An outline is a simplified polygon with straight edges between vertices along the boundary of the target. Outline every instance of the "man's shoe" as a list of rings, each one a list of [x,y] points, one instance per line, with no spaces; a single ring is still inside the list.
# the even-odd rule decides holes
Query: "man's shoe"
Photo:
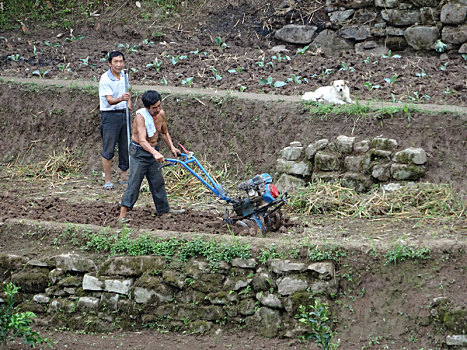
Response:
[[[119,220],[118,221],[120,225],[129,224],[129,222],[132,220],[126,217],[123,218],[119,218]]]
[[[184,209],[169,209],[169,211],[161,213],[157,212],[154,213],[153,216],[159,216],[167,214],[173,214],[175,215],[184,213],[187,211]]]
[[[177,215],[178,214],[182,214],[186,212],[186,210],[184,209],[170,209],[168,213]]]

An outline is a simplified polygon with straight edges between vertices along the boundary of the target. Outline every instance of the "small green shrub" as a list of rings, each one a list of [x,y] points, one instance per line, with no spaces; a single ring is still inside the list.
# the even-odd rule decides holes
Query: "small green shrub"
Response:
[[[51,340],[47,338],[42,338],[39,332],[34,331],[31,326],[32,320],[37,316],[32,312],[19,312],[18,308],[14,306],[14,298],[18,291],[20,289],[10,282],[4,288],[4,290],[6,297],[5,303],[0,304],[0,349],[7,349],[7,344],[17,338],[23,338],[23,342],[31,347],[35,347],[36,344],[47,344],[52,348]]]
[[[331,323],[328,306],[316,298],[314,305],[309,306],[309,311],[305,306],[301,305],[299,307],[299,314],[295,315],[299,321],[310,328],[310,331],[304,337],[305,340],[313,339],[320,349],[325,350],[331,350],[339,348],[337,344],[332,343],[332,339],[336,332],[332,331],[330,324]]]

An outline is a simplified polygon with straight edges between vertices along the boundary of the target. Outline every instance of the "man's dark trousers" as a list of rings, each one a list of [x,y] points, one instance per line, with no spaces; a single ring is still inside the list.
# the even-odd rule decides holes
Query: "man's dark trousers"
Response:
[[[153,155],[146,151],[139,145],[131,140],[129,150],[131,168],[128,186],[122,200],[121,205],[132,209],[138,198],[141,184],[145,176],[146,176],[156,209],[157,213],[160,214],[168,212],[170,209],[165,188],[165,184],[161,168],[161,164],[154,159]]]

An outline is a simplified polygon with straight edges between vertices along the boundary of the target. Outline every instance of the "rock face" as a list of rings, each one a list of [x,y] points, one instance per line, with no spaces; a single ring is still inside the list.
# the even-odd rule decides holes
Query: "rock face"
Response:
[[[276,169],[280,176],[278,183],[282,191],[290,192],[300,187],[304,187],[313,177],[325,181],[340,181],[345,185],[361,192],[367,191],[376,183],[382,183],[394,181],[418,180],[423,177],[426,171],[427,155],[423,149],[412,147],[397,152],[398,141],[383,137],[376,137],[370,140],[357,141],[355,137],[348,137],[340,134],[333,143],[326,139],[317,140],[304,147],[298,142],[299,148],[293,153],[290,146],[283,149],[281,155],[295,161],[278,158]]]
[[[415,27],[410,27],[404,32],[404,36],[410,46],[418,50],[429,50],[433,48],[436,41],[439,39],[440,35],[439,31],[437,27],[421,26],[413,26]]]
[[[467,43],[467,4],[465,0],[453,0],[447,1],[427,0],[327,0],[325,10],[330,21],[320,28],[311,25],[295,24],[288,24],[280,28],[276,28],[275,39],[289,43],[301,45],[309,45],[326,53],[331,53],[354,48],[358,53],[380,55],[385,54],[388,50],[397,51],[404,50],[409,47],[415,50],[436,50],[434,43],[439,40],[446,44],[452,44],[445,49],[464,53],[465,49],[461,50],[462,45]]]
[[[312,26],[302,25],[298,25],[290,24],[292,25],[287,25],[276,31],[275,36],[276,39],[289,43],[296,44],[309,44],[312,40],[312,38],[318,27]]]
[[[449,2],[442,7],[440,17],[442,23],[445,24],[455,25],[464,23],[466,21],[467,13],[467,5],[465,4],[453,2]]]
[[[340,37],[338,34],[331,30],[326,29],[320,32],[312,43],[313,47],[321,48],[325,52],[336,52],[345,50],[353,47],[352,43],[345,39]]]

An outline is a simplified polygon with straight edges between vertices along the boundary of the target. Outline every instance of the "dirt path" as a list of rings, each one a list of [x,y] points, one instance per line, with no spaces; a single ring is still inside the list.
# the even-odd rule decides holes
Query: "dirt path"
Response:
[[[163,94],[190,95],[221,97],[226,97],[228,96],[250,100],[265,101],[269,101],[300,102],[300,96],[250,93],[227,90],[222,90],[214,88],[207,89],[157,85],[145,85],[131,84],[131,90],[140,92],[150,89],[157,90]],[[0,80],[21,83],[36,84],[42,86],[87,87],[91,86],[97,88],[99,83],[93,81],[85,80],[42,79],[35,79],[5,76],[1,76]],[[410,104],[404,104],[410,108],[433,112],[447,112],[458,113],[463,116],[467,116],[467,107],[452,105],[422,104]],[[360,104],[376,108],[401,107],[402,103],[396,103],[383,101],[365,100],[359,100]]]

